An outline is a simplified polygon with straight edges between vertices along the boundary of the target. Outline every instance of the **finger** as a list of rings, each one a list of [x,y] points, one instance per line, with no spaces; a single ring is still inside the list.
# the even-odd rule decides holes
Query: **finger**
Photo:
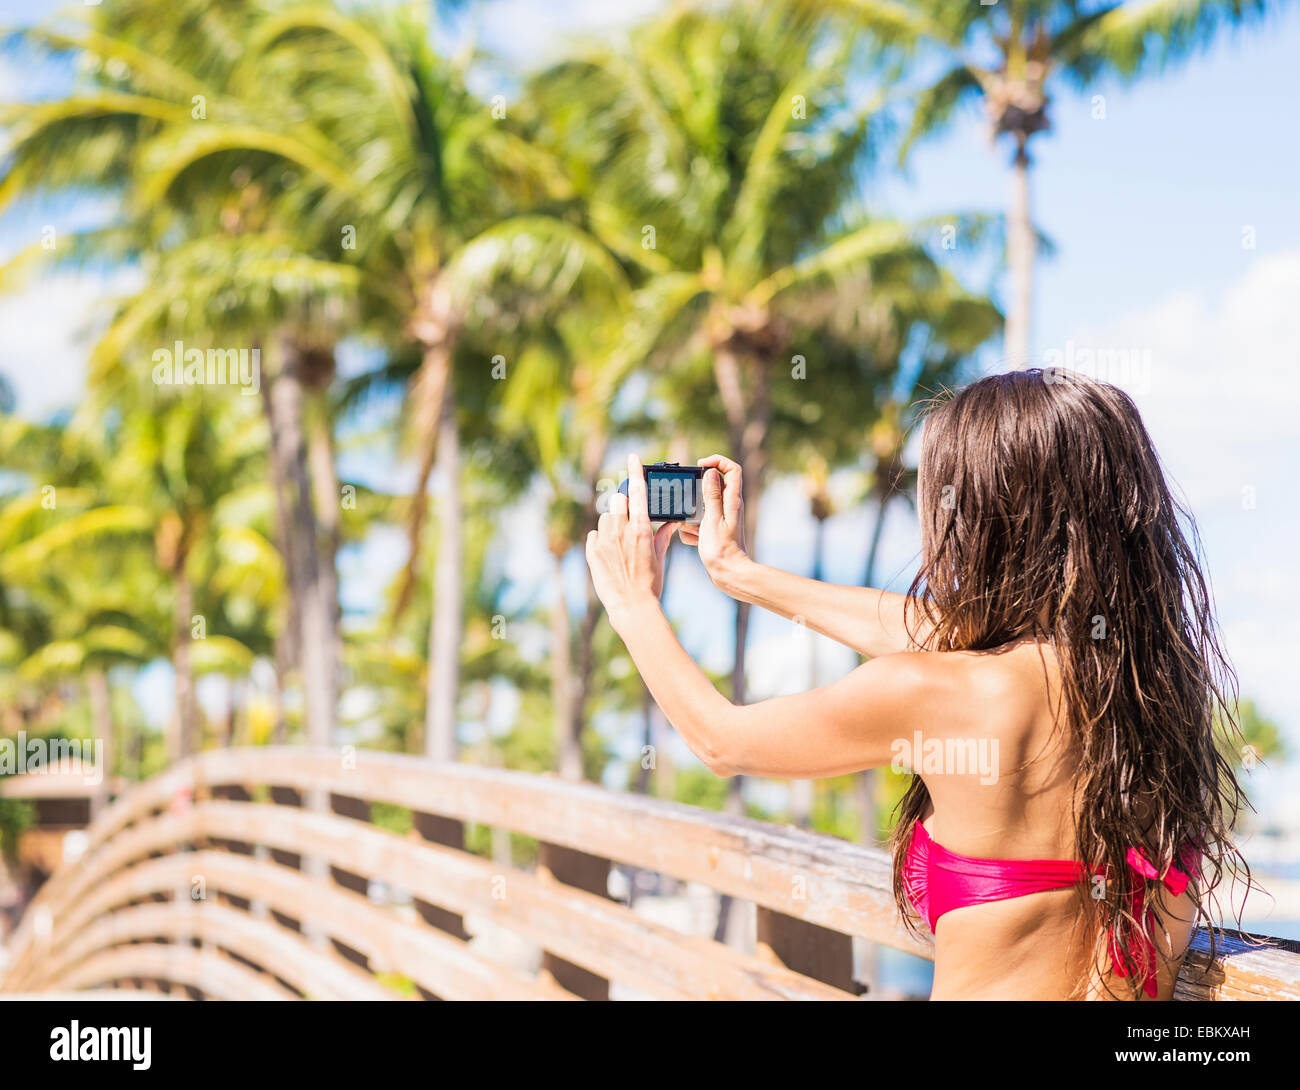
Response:
[[[686,545],[694,546],[698,546],[699,538],[699,534],[697,529],[683,525],[682,524],[678,534],[679,540]]]
[[[590,568],[592,556],[598,541],[599,536],[597,531],[593,529],[588,532],[585,541],[585,554]]]
[[[655,554],[657,558],[662,559],[671,542],[673,534],[678,531],[682,524],[677,522],[668,522],[663,524],[655,531],[654,540]]]
[[[724,474],[732,470],[740,470],[739,464],[726,456],[719,454],[715,454],[698,459],[697,465],[701,466],[718,468]]]
[[[599,515],[597,522],[597,533],[598,537],[607,535],[610,531],[612,520],[612,511],[607,511]]]
[[[705,505],[704,518],[712,523],[717,522],[723,516],[723,499],[722,476],[716,468],[708,468],[703,479],[703,492]]]
[[[723,503],[722,514],[728,524],[735,525],[739,520],[742,496],[742,468],[739,463],[721,454],[715,454],[699,459],[698,465],[716,468],[723,476]]]
[[[722,513],[727,525],[734,526],[739,522],[742,501],[742,467],[732,460],[719,456],[721,464],[717,467],[723,476]]]
[[[648,511],[648,497],[644,471],[638,455],[631,453],[628,457],[628,477],[629,483],[627,501],[630,524],[648,526],[650,522]]]
[[[724,480],[723,503],[723,514],[726,522],[731,526],[738,526],[741,518],[742,496],[741,469],[737,466],[734,470],[727,473]]]
[[[603,533],[607,528],[611,532],[619,532],[628,522],[629,498],[621,493],[616,493],[611,497],[608,514],[601,519],[608,518],[610,522],[600,528]]]

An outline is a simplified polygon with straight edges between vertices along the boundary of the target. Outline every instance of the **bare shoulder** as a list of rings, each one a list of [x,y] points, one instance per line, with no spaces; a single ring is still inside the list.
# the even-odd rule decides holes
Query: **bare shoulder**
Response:
[[[870,676],[873,690],[895,696],[917,720],[925,723],[931,732],[964,733],[976,725],[986,728],[1001,725],[1014,731],[1028,719],[1040,714],[1056,682],[1056,661],[1050,649],[1026,642],[992,651],[903,652],[877,657],[858,669]]]

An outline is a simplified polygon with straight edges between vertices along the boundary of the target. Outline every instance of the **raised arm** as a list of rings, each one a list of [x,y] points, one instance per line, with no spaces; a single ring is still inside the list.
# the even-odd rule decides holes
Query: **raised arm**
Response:
[[[743,534],[743,507],[740,465],[724,456],[715,455],[700,459],[699,464],[713,469],[703,480],[705,507],[700,527],[683,526],[679,532],[681,541],[698,547],[701,559],[714,585],[733,598],[759,606],[788,619],[797,619],[808,627],[871,658],[919,649],[908,636],[903,618],[908,596],[876,589],[825,583],[755,562],[745,552]],[[912,622],[919,635],[924,616],[913,608]]]
[[[922,655],[891,655],[865,663],[834,683],[802,693],[773,698],[746,705],[735,705],[720,693],[682,647],[656,600],[647,599],[639,606],[609,615],[658,706],[697,757],[717,776],[745,775],[786,779],[826,778],[890,764],[897,739],[911,739],[926,687]]]
[[[934,665],[941,656],[921,654],[890,655],[866,663],[835,683],[805,693],[737,706],[720,694],[681,645],[663,613],[657,597],[663,542],[657,540],[648,518],[644,477],[639,462],[629,459],[629,497],[614,496],[609,511],[590,534],[585,547],[593,581],[612,624],[625,643],[639,671],[667,719],[706,765],[718,775],[748,774],[781,778],[814,778],[836,775],[890,763],[895,739],[908,738],[919,723],[945,720],[941,713],[947,683]]]

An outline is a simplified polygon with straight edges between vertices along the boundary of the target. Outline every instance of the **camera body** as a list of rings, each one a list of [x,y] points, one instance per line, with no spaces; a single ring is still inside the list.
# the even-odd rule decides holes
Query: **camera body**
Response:
[[[706,471],[705,467],[685,466],[675,462],[658,462],[644,466],[650,521],[659,522],[679,521],[689,523],[700,523],[704,506],[700,483]],[[618,492],[628,496],[630,481],[626,479],[619,485]]]

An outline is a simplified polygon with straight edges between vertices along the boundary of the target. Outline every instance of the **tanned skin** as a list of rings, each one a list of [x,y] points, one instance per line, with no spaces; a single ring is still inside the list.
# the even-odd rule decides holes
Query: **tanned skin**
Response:
[[[643,467],[635,454],[628,461],[629,495],[615,494],[585,546],[595,590],[658,705],[694,753],[718,776],[746,775],[779,779],[819,779],[890,765],[898,740],[979,740],[996,745],[999,772],[994,783],[982,783],[980,774],[923,774],[933,805],[923,824],[934,839],[952,852],[988,859],[1071,859],[1076,849],[1072,817],[1077,758],[1059,726],[1059,677],[1051,644],[1025,639],[983,653],[922,651],[909,639],[904,622],[906,595],[823,583],[758,564],[744,552],[740,465],[720,454],[701,459],[705,510],[699,527],[667,522],[656,530],[649,519]],[[802,622],[869,659],[831,685],[738,707],[721,694],[680,644],[660,605],[663,555],[674,532],[697,551],[713,583],[727,595]],[[1067,889],[956,909],[937,921],[933,999],[1044,999],[1130,997],[1127,982],[1111,979],[1109,964],[1095,964],[1095,942],[1082,933],[1078,891]],[[1168,999],[1192,930],[1193,907],[1187,895],[1160,904],[1158,999]]]

